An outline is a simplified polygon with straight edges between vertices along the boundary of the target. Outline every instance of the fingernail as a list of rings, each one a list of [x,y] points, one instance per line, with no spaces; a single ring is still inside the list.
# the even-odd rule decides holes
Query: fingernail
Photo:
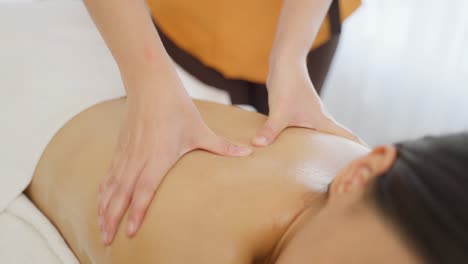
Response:
[[[242,156],[250,155],[249,154],[253,151],[249,148],[245,147],[238,147],[236,153]]]
[[[258,137],[257,136],[254,140],[254,143],[259,146],[265,146],[267,145],[267,141],[266,137],[262,136]]]
[[[354,177],[351,181],[351,186],[349,187],[353,188],[353,189],[361,186],[361,181],[359,177]]]
[[[102,237],[103,243],[107,245],[109,242],[110,236],[108,232],[106,231],[105,230],[102,234]]]
[[[344,185],[340,185],[338,188],[338,192],[337,190],[338,194],[343,194],[344,190]]]
[[[136,225],[134,221],[130,221],[129,226],[128,224],[127,232],[129,236],[133,236],[135,234],[136,230]]]

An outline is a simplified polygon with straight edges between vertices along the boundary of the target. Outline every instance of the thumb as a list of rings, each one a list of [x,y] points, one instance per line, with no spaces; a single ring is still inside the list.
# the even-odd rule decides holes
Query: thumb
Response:
[[[243,146],[237,145],[222,137],[214,135],[210,137],[203,143],[198,147],[200,148],[218,155],[227,156],[232,156],[236,157],[247,156],[252,153],[252,149]]]
[[[253,146],[261,147],[266,146],[272,143],[278,136],[286,127],[280,120],[272,117],[269,117],[265,123],[258,131],[256,135],[252,141]]]

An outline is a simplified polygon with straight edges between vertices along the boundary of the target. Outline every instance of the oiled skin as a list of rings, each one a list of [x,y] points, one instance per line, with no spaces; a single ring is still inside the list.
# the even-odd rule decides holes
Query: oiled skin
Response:
[[[230,158],[217,156],[203,151],[194,151],[183,157],[168,174],[159,189],[149,209],[139,233],[130,240],[126,235],[126,217],[122,223],[115,240],[109,248],[102,245],[97,220],[97,192],[100,181],[109,167],[125,105],[124,98],[97,105],[79,114],[62,128],[49,144],[38,165],[32,183],[26,192],[43,213],[54,223],[78,258],[81,263],[234,263],[261,263],[271,254],[284,232],[305,206],[322,207],[326,195],[311,188],[310,182],[319,178],[332,178],[340,168],[353,159],[366,153],[368,149],[347,140],[299,128],[291,128],[285,131],[272,146],[256,150],[251,156],[242,158]],[[195,102],[205,121],[216,133],[242,144],[249,145],[250,140],[265,119],[262,115],[227,106],[203,102]]]

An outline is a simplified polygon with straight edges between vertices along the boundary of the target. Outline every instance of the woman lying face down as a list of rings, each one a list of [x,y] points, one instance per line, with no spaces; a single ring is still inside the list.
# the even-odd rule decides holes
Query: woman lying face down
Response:
[[[280,249],[275,263],[391,263],[466,263],[468,259],[468,215],[466,210],[468,203],[467,189],[468,185],[468,133],[435,138],[431,137],[377,148],[368,155],[353,161],[337,174],[329,189],[328,201],[321,211],[314,215],[304,214],[303,219],[298,221],[297,227],[292,227],[290,235],[285,236],[287,242]]]
[[[132,239],[126,236],[126,221],[115,227],[118,231],[114,241],[109,247],[103,245],[97,219],[96,199],[100,180],[108,168],[125,104],[122,99],[95,106],[80,114],[63,127],[49,144],[38,165],[32,183],[26,192],[30,198],[54,224],[82,263],[275,263],[279,264],[322,263],[326,264],[357,263],[465,263],[468,259],[465,251],[468,219],[463,210],[468,204],[464,190],[468,185],[466,169],[468,134],[439,138],[431,138],[378,148],[369,153],[368,149],[344,139],[299,128],[287,129],[272,146],[256,150],[251,156],[243,158],[225,158],[201,151],[194,151],[183,157],[169,173],[154,198],[139,232]],[[197,106],[206,122],[216,133],[246,145],[264,120],[264,116],[234,108],[210,103],[196,102]]]

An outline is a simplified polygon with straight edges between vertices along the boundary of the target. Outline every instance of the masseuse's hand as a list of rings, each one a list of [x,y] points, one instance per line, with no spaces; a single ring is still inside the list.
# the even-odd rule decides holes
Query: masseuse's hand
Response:
[[[309,77],[306,64],[304,63],[289,64],[285,63],[281,64],[277,67],[270,67],[270,70],[267,82],[270,112],[268,119],[258,132],[251,143],[256,146],[265,146],[271,144],[286,127],[300,127],[313,129],[340,136],[357,142],[363,144],[361,140],[348,129],[337,122],[326,111],[317,94]]]
[[[218,136],[205,124],[193,103],[184,90],[178,77],[170,78],[163,77],[138,84],[139,88],[129,89],[138,92],[127,94],[127,107],[116,150],[110,170],[100,186],[98,212],[103,241],[107,246],[112,242],[124,214],[128,209],[128,218],[126,229],[128,235],[133,236],[141,226],[146,211],[149,206],[158,187],[169,169],[186,153],[195,149],[203,149],[223,156],[246,156],[252,151],[248,148],[235,145],[224,138]],[[155,86],[165,87],[155,93]]]

